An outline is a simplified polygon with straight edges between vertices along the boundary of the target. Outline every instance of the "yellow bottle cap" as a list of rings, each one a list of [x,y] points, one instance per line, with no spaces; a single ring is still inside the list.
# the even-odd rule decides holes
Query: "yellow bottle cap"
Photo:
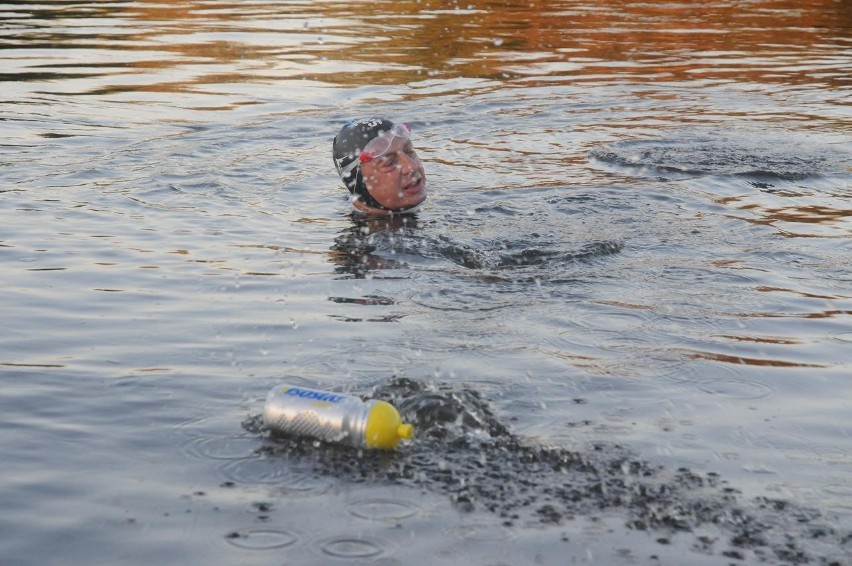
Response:
[[[365,430],[365,443],[368,448],[375,448],[386,449],[395,448],[401,439],[409,439],[413,437],[413,428],[411,424],[402,423],[400,415],[394,407],[385,401],[376,401],[368,414]]]
[[[398,436],[402,439],[409,439],[413,438],[414,430],[412,425],[407,423],[403,423],[397,428],[397,432]]]

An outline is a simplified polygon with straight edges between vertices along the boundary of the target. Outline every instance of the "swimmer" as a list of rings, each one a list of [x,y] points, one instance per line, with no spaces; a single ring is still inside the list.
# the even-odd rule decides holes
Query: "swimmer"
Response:
[[[351,202],[358,211],[381,216],[411,213],[426,199],[426,179],[424,170],[410,140],[411,128],[406,124],[393,122],[380,118],[352,120],[342,127],[333,142],[333,159],[339,175],[352,195]]]

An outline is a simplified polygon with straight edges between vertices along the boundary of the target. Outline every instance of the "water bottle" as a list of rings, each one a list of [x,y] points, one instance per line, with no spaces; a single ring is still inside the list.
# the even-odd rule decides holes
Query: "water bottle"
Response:
[[[401,439],[413,438],[413,425],[403,423],[397,410],[387,402],[378,400],[362,401],[359,397],[287,385],[278,385],[268,393],[263,413],[264,424],[272,430],[287,435],[312,437],[320,440],[345,443],[361,448],[371,448],[388,449],[395,448]]]

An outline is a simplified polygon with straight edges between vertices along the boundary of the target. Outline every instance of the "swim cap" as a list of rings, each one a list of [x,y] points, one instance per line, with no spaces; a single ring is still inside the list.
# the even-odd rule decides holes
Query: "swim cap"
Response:
[[[382,132],[389,130],[393,127],[393,122],[382,118],[369,118],[350,121],[343,126],[334,139],[333,146],[333,158],[336,169],[342,180],[351,193],[358,196],[359,200],[369,207],[385,210],[392,210],[378,203],[369,192],[363,179],[360,164],[360,155],[365,146]]]

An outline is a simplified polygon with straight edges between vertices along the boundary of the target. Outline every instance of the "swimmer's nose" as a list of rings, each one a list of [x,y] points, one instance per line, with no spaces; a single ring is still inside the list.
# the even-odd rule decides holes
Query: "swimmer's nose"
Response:
[[[416,159],[409,155],[404,153],[401,153],[398,159],[398,163],[400,167],[400,171],[405,174],[413,172],[417,170],[417,164]]]

